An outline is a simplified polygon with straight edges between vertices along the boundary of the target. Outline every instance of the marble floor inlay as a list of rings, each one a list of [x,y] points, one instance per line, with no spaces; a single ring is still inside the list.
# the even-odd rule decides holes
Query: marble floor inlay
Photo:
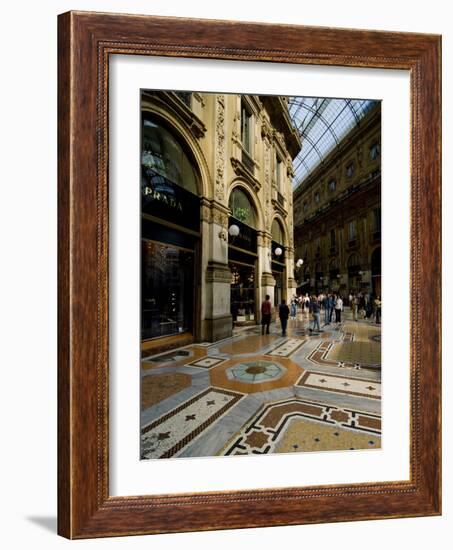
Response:
[[[305,340],[290,338],[283,343],[278,346],[268,353],[269,355],[274,356],[279,356],[288,357],[304,344]]]
[[[242,395],[223,390],[212,388],[200,394],[142,429],[142,458],[168,458],[174,456],[198,435],[241,399]]]
[[[310,316],[299,314],[296,320],[289,319],[286,337],[282,337],[280,322],[272,323],[269,335],[261,335],[261,326],[235,328],[233,336],[220,341],[184,345],[178,349],[153,355],[147,350],[141,361],[141,455],[143,459],[151,459],[300,452],[381,449],[381,379],[380,326],[368,320],[353,321],[351,313],[347,309],[340,324],[321,325],[322,330],[312,336],[309,330],[312,324]]]
[[[301,378],[297,385],[308,387],[354,395],[376,399],[380,399],[381,395],[381,384],[374,381],[359,379],[354,379],[344,376],[335,376],[327,374],[314,372],[306,372]]]
[[[281,365],[268,361],[258,360],[254,361],[241,363],[232,367],[226,371],[227,376],[230,380],[234,379],[249,383],[256,383],[274,380],[281,377],[287,370]]]
[[[380,448],[380,420],[378,416],[351,410],[333,407],[323,403],[308,402],[300,399],[291,399],[280,402],[266,404],[246,426],[232,437],[230,441],[219,454],[229,455],[242,454],[266,454],[272,452],[293,452],[300,447],[300,451],[327,450],[337,450],[342,448],[346,445],[355,445],[354,449],[359,448],[368,448],[365,441],[373,448]],[[295,432],[293,423],[297,418],[299,430]],[[291,451],[287,451],[289,443],[296,445]],[[336,441],[336,445],[331,446],[332,441]],[[362,438],[364,432],[368,434]]]

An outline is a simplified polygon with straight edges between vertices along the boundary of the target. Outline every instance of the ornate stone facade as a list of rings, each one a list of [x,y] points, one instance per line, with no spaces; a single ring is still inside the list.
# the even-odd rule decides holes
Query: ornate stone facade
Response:
[[[329,290],[347,292],[363,290],[380,294],[380,261],[381,239],[380,213],[381,165],[381,113],[379,102],[360,122],[359,126],[345,137],[340,143],[295,191],[293,196],[295,249],[296,258],[304,260],[303,266],[296,270],[299,292]]]
[[[195,272],[195,301],[194,341],[212,341],[227,337],[232,333],[231,276],[232,249],[237,254],[249,253],[253,256],[254,306],[253,322],[260,322],[259,306],[265,294],[274,295],[275,280],[272,274],[272,224],[277,217],[285,241],[278,244],[284,249],[282,298],[294,293],[292,217],[292,161],[301,148],[300,140],[289,119],[287,106],[283,98],[249,95],[198,93],[146,92],[142,98],[142,109],[157,116],[163,125],[173,134],[192,160],[199,177],[200,212],[193,212],[193,216],[200,216],[200,232],[197,246]],[[256,249],[241,251],[227,234],[233,213],[229,206],[232,191],[241,189],[249,199],[254,211],[254,233],[256,237]]]

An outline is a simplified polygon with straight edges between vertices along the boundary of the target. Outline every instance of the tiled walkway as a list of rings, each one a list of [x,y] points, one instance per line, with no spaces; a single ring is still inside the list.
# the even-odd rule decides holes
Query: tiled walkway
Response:
[[[232,338],[216,343],[193,344],[180,349],[142,359],[141,434],[142,459],[162,458],[364,449],[375,449],[381,446],[380,326],[364,320],[354,322],[346,311],[344,323],[325,326],[320,333],[309,332],[309,318],[299,313],[297,320],[289,320],[287,336],[282,337],[278,323],[271,325],[271,335],[261,336],[260,326],[238,331]]]

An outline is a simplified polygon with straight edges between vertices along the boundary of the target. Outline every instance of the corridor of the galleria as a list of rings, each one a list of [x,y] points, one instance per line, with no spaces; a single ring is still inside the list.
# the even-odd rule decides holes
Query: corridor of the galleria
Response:
[[[381,141],[381,113],[379,101],[155,91],[142,92],[141,349],[141,459],[372,449],[381,448]]]

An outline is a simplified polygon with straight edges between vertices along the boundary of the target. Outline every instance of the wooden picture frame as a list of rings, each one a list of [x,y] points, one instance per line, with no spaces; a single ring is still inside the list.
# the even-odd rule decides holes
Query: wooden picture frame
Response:
[[[434,515],[441,514],[441,381],[440,370],[441,344],[441,173],[441,38],[435,35],[326,28],[80,12],[71,12],[59,15],[58,193],[59,268],[58,421],[58,533],[69,538],[81,538],[252,527]],[[109,439],[108,242],[108,108],[109,58],[111,54],[205,58],[410,70],[411,116],[411,238],[410,414],[411,422],[410,480],[361,484],[125,497],[109,496]]]

